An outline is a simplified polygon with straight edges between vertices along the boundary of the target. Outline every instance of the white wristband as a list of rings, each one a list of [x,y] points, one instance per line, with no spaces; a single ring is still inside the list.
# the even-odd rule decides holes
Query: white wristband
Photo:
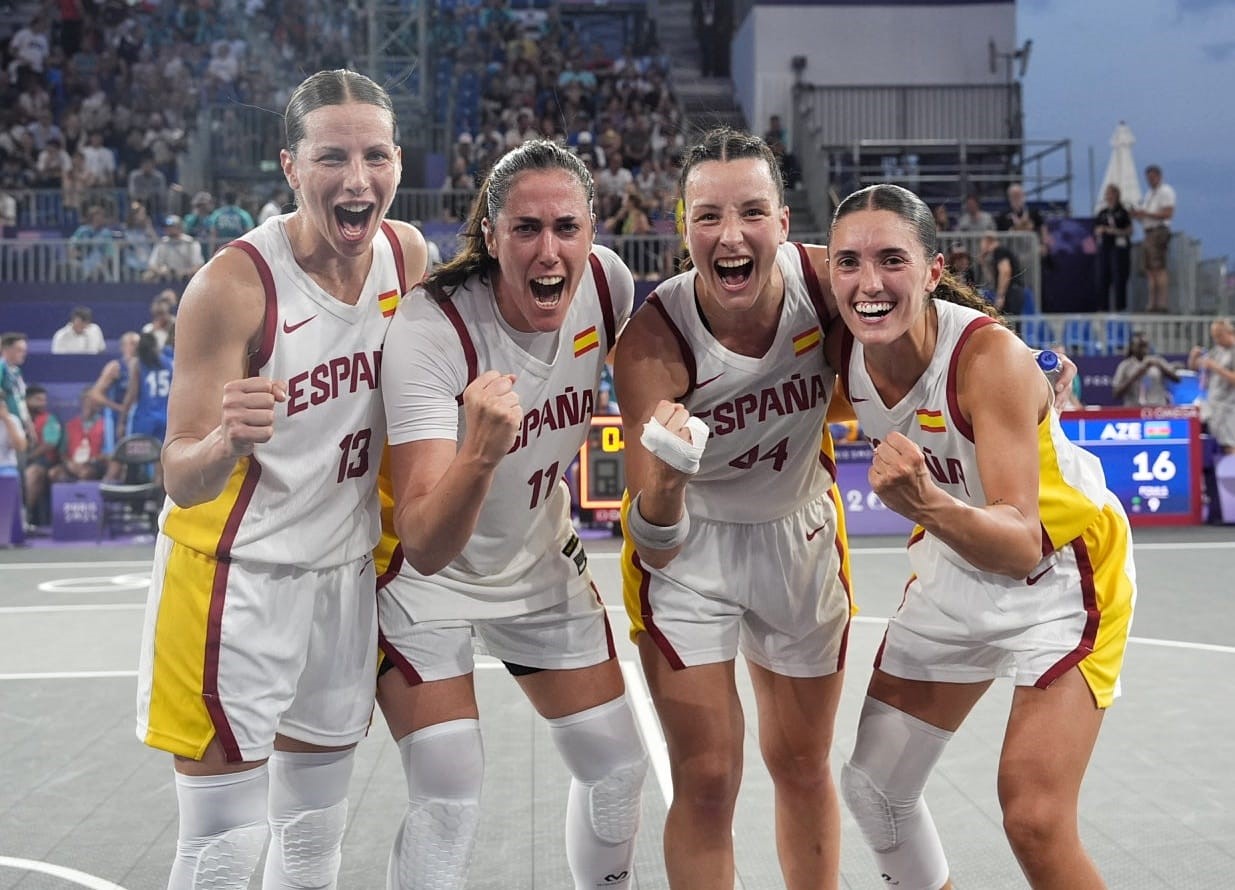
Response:
[[[682,473],[693,476],[699,471],[700,463],[709,434],[708,426],[698,418],[691,416],[687,421],[685,427],[690,433],[692,441],[688,443],[676,434],[671,432],[653,416],[644,425],[640,440],[643,447],[660,460]]]
[[[652,550],[669,550],[678,547],[686,540],[690,527],[689,513],[684,510],[681,518],[673,526],[662,526],[651,523],[643,517],[639,509],[642,492],[638,492],[632,500],[626,518],[627,528],[636,546]]]

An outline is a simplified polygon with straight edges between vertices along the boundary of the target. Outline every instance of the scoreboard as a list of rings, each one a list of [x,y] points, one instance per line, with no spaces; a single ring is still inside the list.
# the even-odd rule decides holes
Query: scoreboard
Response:
[[[1200,524],[1202,511],[1201,480],[1202,462],[1199,413],[1194,405],[1162,408],[1103,408],[1063,414],[1060,421],[1065,436],[1100,459],[1108,488],[1118,496],[1133,526]],[[600,521],[617,521],[625,484],[623,427],[619,416],[595,416],[579,456],[578,505]],[[913,523],[888,509],[869,487],[867,475],[871,455],[868,444],[839,444],[836,449],[839,485],[850,535],[908,533]]]
[[[1066,436],[1098,457],[1102,464],[1108,488],[1117,495],[1134,526],[1200,524],[1202,506],[1201,489],[1202,461],[1199,412],[1195,405],[1156,408],[1103,408],[1063,414],[1060,422]]]
[[[587,437],[579,454],[578,485],[578,504],[581,509],[594,511],[593,518],[599,521],[617,521],[625,486],[623,430],[620,415],[593,416]]]

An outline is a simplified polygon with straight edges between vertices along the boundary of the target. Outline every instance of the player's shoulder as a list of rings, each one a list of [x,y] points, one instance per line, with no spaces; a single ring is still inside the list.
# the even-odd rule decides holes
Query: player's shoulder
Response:
[[[604,278],[620,323],[633,312],[635,287],[632,273],[616,252],[604,245],[594,244],[591,253],[599,261]]]
[[[184,291],[177,314],[178,328],[185,329],[184,322],[207,316],[214,318],[221,328],[256,332],[260,327],[266,310],[267,300],[265,271],[259,267],[257,259],[233,243],[218,251],[190,280]]]
[[[618,340],[618,359],[624,355],[630,358],[659,355],[671,360],[675,356],[681,356],[681,347],[677,335],[666,318],[664,310],[656,305],[659,301],[659,287],[633,314]]]
[[[958,358],[958,373],[963,377],[989,381],[994,376],[1020,373],[1032,376],[1038,373],[1031,351],[1015,332],[1003,324],[991,323],[977,327],[963,343]]]
[[[454,303],[455,299],[440,300],[431,295],[423,282],[413,286],[402,299],[399,304],[395,318],[402,316],[424,320],[446,319],[446,310],[443,303]],[[459,296],[460,292],[456,291],[454,296]]]
[[[810,266],[821,280],[826,280],[827,274],[828,249],[826,245],[812,242],[790,242]]]
[[[615,283],[622,284],[629,282],[633,288],[633,276],[629,269],[618,254],[610,247],[600,244],[593,244],[591,254],[599,260],[605,275],[609,279],[611,286]]]
[[[420,229],[411,223],[387,218],[384,222],[396,236],[406,254],[421,254],[427,251],[426,241]]]

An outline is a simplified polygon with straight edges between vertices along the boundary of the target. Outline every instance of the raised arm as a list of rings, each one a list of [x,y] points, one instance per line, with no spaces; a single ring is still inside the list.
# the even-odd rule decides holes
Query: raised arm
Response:
[[[388,424],[394,504],[394,523],[406,560],[423,575],[434,574],[456,558],[471,538],[500,462],[510,449],[523,416],[512,375],[487,369],[469,384],[466,360],[457,335],[441,309],[418,287],[401,304],[387,335],[382,371],[382,391]],[[460,429],[458,396],[461,392],[464,418]]]
[[[391,464],[395,503],[395,527],[406,558],[421,574],[430,575],[445,567],[461,553],[471,537],[498,466],[511,446],[524,416],[514,387],[515,376],[486,370],[463,391],[466,431],[460,444],[448,439],[424,439],[391,446]]]
[[[255,445],[268,441],[273,433],[275,403],[286,398],[286,382],[248,376],[248,357],[259,348],[265,309],[264,292],[254,264],[241,250],[224,250],[191,281],[184,294],[177,317],[176,366],[169,399],[167,432],[163,452],[165,488],[174,502],[184,508],[212,500],[221,493],[239,458],[252,454]]]
[[[689,412],[678,402],[691,383],[678,343],[658,311],[646,304],[633,317],[618,341],[614,359],[614,383],[618,392],[623,423],[625,480],[630,498],[639,500],[631,506],[647,524],[667,531],[684,519],[686,486],[690,477],[670,466],[647,450],[641,442],[644,426],[653,416],[670,431],[689,442],[682,430]],[[677,555],[681,546],[654,547],[632,535],[632,539],[642,561],[654,567],[664,567]],[[639,519],[628,515],[628,526]]]
[[[923,526],[978,569],[1017,578],[1026,577],[1042,558],[1042,535],[1038,508],[1039,468],[1037,425],[1048,410],[1048,385],[1030,353],[1010,331],[992,326],[973,334],[962,353],[959,368],[958,399],[962,415],[968,418],[973,428],[979,474],[988,503],[977,506],[968,505],[937,486],[927,470],[921,450],[902,434],[893,433],[877,447],[871,471],[875,489],[888,506]]]

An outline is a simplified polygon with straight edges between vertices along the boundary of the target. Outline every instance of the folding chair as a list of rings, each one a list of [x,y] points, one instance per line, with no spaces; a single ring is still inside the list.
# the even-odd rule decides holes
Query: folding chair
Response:
[[[150,435],[131,435],[119,440],[110,458],[121,464],[125,471],[123,480],[116,482],[103,481],[98,487],[102,500],[102,521],[100,525],[100,536],[138,532],[155,532],[164,494],[158,471],[162,442]]]

